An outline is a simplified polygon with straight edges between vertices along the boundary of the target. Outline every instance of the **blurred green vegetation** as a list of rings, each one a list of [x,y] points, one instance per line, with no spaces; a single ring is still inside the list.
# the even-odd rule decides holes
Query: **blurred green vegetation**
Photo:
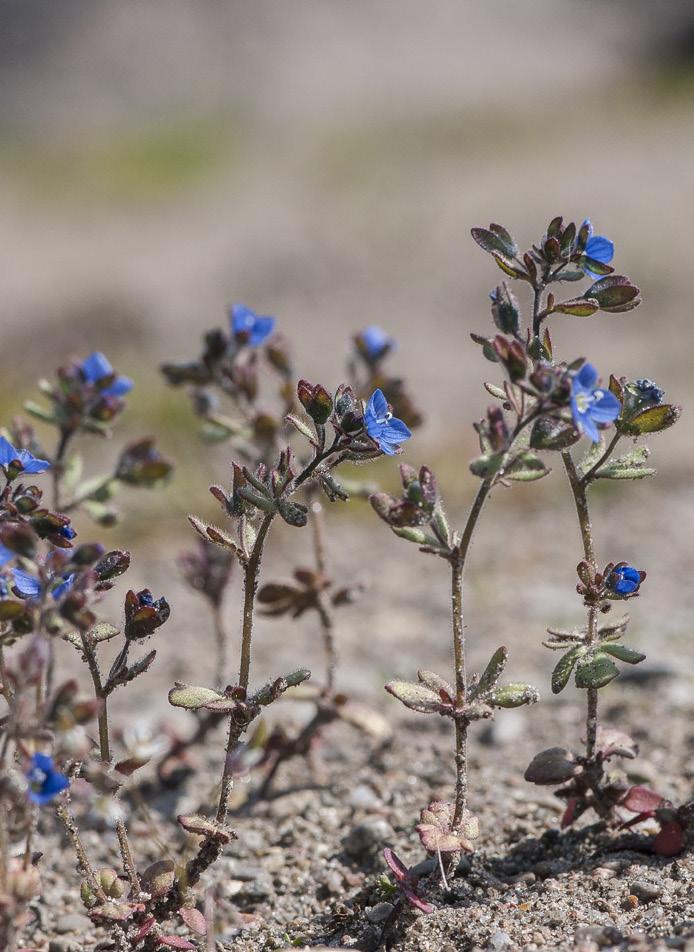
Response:
[[[135,129],[113,130],[108,136],[74,142],[9,139],[0,140],[0,174],[14,182],[17,188],[34,201],[65,200],[88,196],[90,201],[127,204],[134,201],[162,199],[209,180],[221,168],[228,170],[238,160],[239,140],[234,123],[227,117],[172,121]]]

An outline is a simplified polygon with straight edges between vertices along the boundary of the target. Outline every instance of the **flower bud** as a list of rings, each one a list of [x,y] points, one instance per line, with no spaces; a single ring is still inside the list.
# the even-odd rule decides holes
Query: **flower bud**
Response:
[[[331,415],[333,408],[333,400],[327,390],[320,384],[313,385],[303,379],[298,382],[297,391],[298,399],[312,420],[319,425],[325,424]]]
[[[492,315],[495,324],[500,331],[514,335],[518,333],[520,325],[520,315],[518,301],[506,282],[504,281],[494,290],[489,295],[492,302]]]

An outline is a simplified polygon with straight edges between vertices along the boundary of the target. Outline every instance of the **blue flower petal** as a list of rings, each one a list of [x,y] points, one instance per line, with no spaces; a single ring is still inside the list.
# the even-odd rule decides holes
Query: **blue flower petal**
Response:
[[[0,567],[5,565],[15,557],[15,553],[0,543]]]
[[[87,382],[94,383],[107,376],[111,376],[114,372],[113,368],[103,353],[99,352],[94,352],[83,361],[81,368]]]
[[[380,438],[384,441],[392,443],[399,443],[411,438],[411,432],[404,422],[397,418],[393,418],[388,421]]]
[[[586,256],[604,264],[609,264],[612,260],[614,256],[614,243],[605,236],[597,235],[590,238],[586,245],[585,252]]]
[[[133,389],[134,383],[130,378],[123,376],[118,376],[112,384],[102,390],[102,393],[107,396],[121,397],[127,394]]]
[[[592,390],[597,383],[599,375],[595,367],[592,364],[585,362],[574,379],[574,383],[587,390]]]
[[[17,451],[5,437],[0,436],[0,466],[7,466],[19,457]]]
[[[272,334],[275,324],[275,318],[268,316],[258,316],[250,333],[249,343],[254,347],[258,346]]]
[[[611,423],[618,417],[621,410],[621,403],[615,395],[610,391],[606,390],[603,395],[592,404],[588,412],[592,419],[599,423]]]
[[[40,596],[42,588],[40,580],[22,569],[14,568],[12,572],[15,588],[26,598],[36,598]]]
[[[360,332],[359,336],[369,358],[376,360],[383,354],[386,349],[391,349],[396,346],[396,341],[385,333],[379,326],[371,325]]]
[[[372,395],[367,405],[366,412],[372,414],[378,420],[384,420],[388,411],[388,403],[381,389],[376,389]]]
[[[17,457],[21,463],[23,468],[23,472],[29,474],[38,474],[50,469],[51,465],[49,461],[44,460],[34,457],[28,450],[22,449],[17,452]]]
[[[60,600],[72,587],[74,583],[76,576],[74,573],[68,576],[52,589],[52,596],[55,601]]]
[[[231,309],[231,326],[233,335],[248,334],[248,344],[253,347],[259,346],[274,330],[275,322],[275,317],[258,315],[245,305],[234,304]]]

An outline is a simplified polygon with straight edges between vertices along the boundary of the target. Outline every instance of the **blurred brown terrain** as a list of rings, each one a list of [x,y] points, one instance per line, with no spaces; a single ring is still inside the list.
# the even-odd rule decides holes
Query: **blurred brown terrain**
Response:
[[[471,422],[485,411],[481,377],[497,378],[468,336],[490,326],[486,295],[500,274],[469,237],[469,227],[499,220],[527,245],[556,213],[579,221],[587,216],[616,242],[616,266],[641,286],[645,303],[635,312],[589,319],[557,318],[554,344],[567,358],[585,354],[604,374],[654,377],[675,403],[692,404],[691,222],[694,211],[694,12],[684,3],[476,0],[292,0],[91,3],[87,0],[3,0],[0,9],[0,241],[2,255],[0,411],[6,420],[56,364],[99,348],[137,383],[126,419],[129,434],[156,432],[179,465],[178,477],[164,493],[135,499],[137,516],[111,535],[115,543],[130,538],[136,562],[131,581],[165,589],[175,613],[162,634],[162,678],[190,677],[187,630],[200,631],[199,603],[172,584],[174,556],[191,541],[184,514],[209,511],[208,482],[225,478],[228,453],[200,447],[185,395],[165,388],[156,369],[163,360],[194,354],[203,329],[223,322],[231,300],[274,315],[294,344],[298,373],[335,387],[340,381],[350,333],[377,322],[401,341],[392,364],[407,375],[428,420],[404,454],[411,463],[432,462],[459,517],[475,489],[466,461],[475,451]],[[503,640],[512,645],[516,677],[527,673],[545,687],[551,659],[537,650],[544,624],[577,621],[581,607],[572,594],[580,545],[566,490],[558,472],[540,484],[498,493],[485,517],[469,580],[468,619],[475,663]],[[364,601],[341,619],[345,683],[376,696],[385,677],[448,662],[446,572],[396,539],[359,503],[335,516],[333,559],[342,574],[369,582]],[[599,550],[606,560],[624,558],[649,570],[649,580],[634,610],[634,638],[659,663],[691,672],[691,537],[694,515],[690,468],[694,416],[686,412],[677,428],[652,440],[658,481],[605,487],[596,496]],[[310,624],[293,628],[267,622],[259,630],[258,677],[316,654]],[[268,571],[309,555],[309,539],[291,529],[281,532]],[[381,463],[383,479],[392,479],[393,464]]]

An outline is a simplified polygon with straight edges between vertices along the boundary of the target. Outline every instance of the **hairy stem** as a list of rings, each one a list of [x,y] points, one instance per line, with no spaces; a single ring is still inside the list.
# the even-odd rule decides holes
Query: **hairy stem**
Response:
[[[100,753],[102,761],[110,764],[111,756],[107,703],[107,695],[103,688],[99,667],[94,646],[85,632],[80,632],[83,649],[83,654],[87,662],[92,679],[96,698],[101,702],[98,714],[98,722]]]
[[[612,439],[609,443],[605,451],[599,459],[581,478],[581,482],[587,487],[594,477],[596,473],[609,458],[614,450],[621,437],[622,433],[616,432]]]
[[[329,695],[334,691],[335,674],[337,663],[337,655],[334,634],[334,618],[323,592],[317,593],[316,606],[320,621],[322,637],[326,662],[326,677],[323,691],[324,695]],[[311,506],[312,516],[311,523],[316,570],[321,579],[325,579],[327,570],[324,510],[320,502],[314,501]]]
[[[456,705],[460,707],[465,703],[467,687],[466,678],[465,640],[463,608],[463,576],[466,559],[473,534],[487,497],[492,487],[494,477],[489,477],[481,483],[466,522],[460,541],[452,551],[450,558],[451,572],[451,605],[452,627],[455,668]],[[456,790],[453,829],[459,829],[463,819],[467,796],[467,734],[468,722],[463,718],[457,718],[455,723],[456,745]]]
[[[78,832],[77,825],[69,809],[69,802],[66,797],[56,808],[56,813],[63,823],[68,837],[75,852],[79,871],[85,879],[91,890],[102,902],[106,902],[106,896],[98,881]]]
[[[59,511],[61,507],[61,482],[63,475],[63,462],[69,441],[73,433],[72,430],[61,429],[59,439],[54,456],[51,469],[53,494],[53,506],[54,510]]]
[[[141,887],[132,853],[126,828],[122,818],[116,822],[116,831],[123,867],[131,887],[132,897],[135,900],[141,891]]]
[[[579,476],[572,456],[569,451],[564,451],[562,457],[573,495],[583,544],[585,558],[595,573],[597,569],[591,521],[587,498],[587,480]],[[595,756],[598,719],[598,688],[587,688],[586,738],[586,759],[591,762]],[[588,609],[588,625],[587,644],[593,644],[597,637],[597,608],[591,605]]]
[[[261,524],[249,559],[244,568],[244,597],[242,639],[239,681],[240,687],[248,688],[250,669],[255,597],[257,589],[260,566],[265,539],[275,513],[271,512],[266,514]]]

